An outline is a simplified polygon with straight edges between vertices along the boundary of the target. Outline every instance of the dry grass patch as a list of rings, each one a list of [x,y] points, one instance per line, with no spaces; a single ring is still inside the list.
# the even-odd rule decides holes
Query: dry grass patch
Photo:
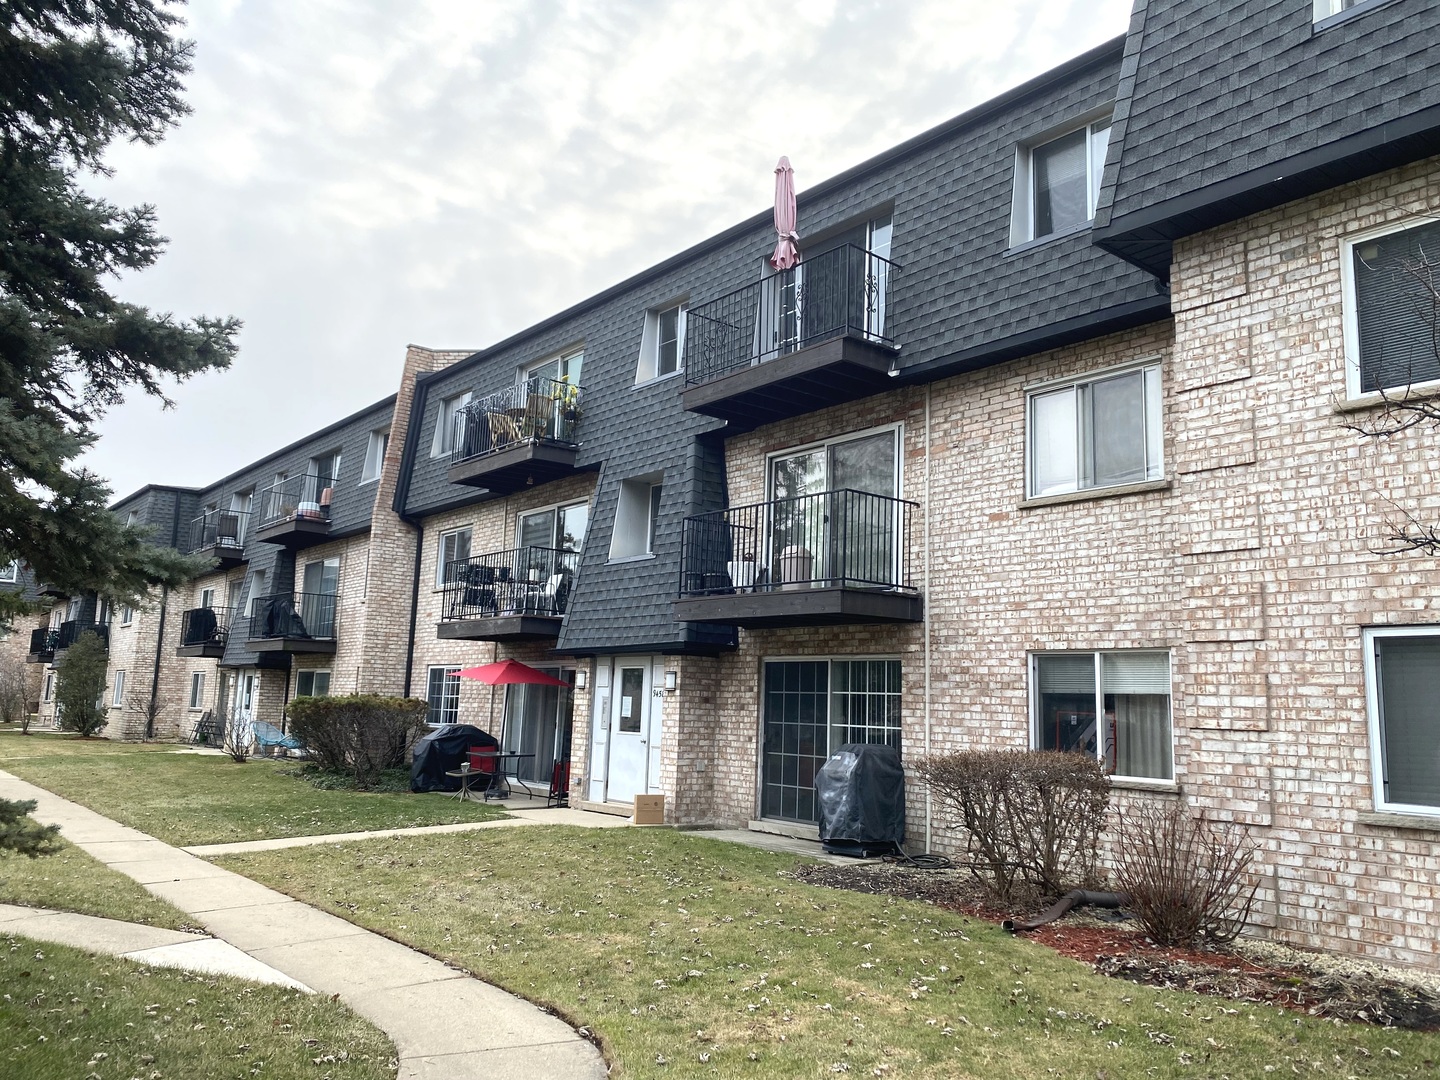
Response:
[[[150,893],[131,878],[108,867],[67,841],[57,853],[33,859],[18,855],[0,853],[0,903],[49,908],[173,929],[192,928],[196,921],[177,908]]]
[[[227,857],[221,864],[455,963],[519,995],[544,1003],[597,1034],[621,1077],[809,1078],[839,1074],[917,1077],[1261,1077],[1268,1066],[1317,1078],[1434,1076],[1440,1037],[1313,1021],[1272,1007],[1246,1006],[1105,979],[1041,947],[1013,939],[989,924],[916,902],[816,888],[791,878],[798,860],[674,831],[530,828],[475,834],[384,840]]]

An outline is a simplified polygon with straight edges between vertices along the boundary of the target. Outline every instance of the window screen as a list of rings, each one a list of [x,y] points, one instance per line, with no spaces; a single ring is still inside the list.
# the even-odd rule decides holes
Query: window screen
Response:
[[[1440,223],[1432,223],[1353,245],[1352,250],[1361,393],[1399,388],[1440,378],[1440,343],[1437,337],[1436,260],[1440,260]]]
[[[1379,721],[1386,802],[1440,808],[1440,675],[1440,636],[1420,637],[1378,637],[1374,640]]]

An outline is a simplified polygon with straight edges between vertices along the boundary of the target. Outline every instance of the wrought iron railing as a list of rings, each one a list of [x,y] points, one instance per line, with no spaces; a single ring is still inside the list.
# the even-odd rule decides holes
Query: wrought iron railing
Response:
[[[92,632],[99,636],[103,645],[108,649],[109,641],[109,625],[87,620],[64,621],[60,626],[55,643],[55,651],[61,651],[69,648],[77,642],[80,636],[87,632]]]
[[[909,565],[911,512],[917,504],[892,497],[846,489],[775,500],[687,517],[683,525],[680,596],[686,597],[813,587],[871,588],[912,591]]]
[[[330,506],[336,482],[334,478],[315,474],[305,474],[288,478],[261,492],[259,496],[260,505],[258,527],[264,527],[293,519],[329,520]]]
[[[568,381],[534,377],[522,384],[471,402],[455,414],[455,429],[451,434],[451,465],[533,442],[574,444],[582,409],[582,389]]]
[[[843,245],[808,258],[790,270],[780,272],[688,311],[686,317],[685,364],[687,386],[701,384],[738,370],[835,337],[851,335],[894,346],[888,314],[891,284],[901,268],[883,257],[853,245]]]
[[[473,619],[509,615],[564,616],[579,558],[578,552],[536,547],[523,547],[474,557],[446,564],[442,609],[442,620]]]
[[[188,647],[214,645],[222,647],[227,643],[234,612],[232,608],[201,607],[184,611],[182,615],[181,646]]]
[[[226,510],[208,510],[191,521],[189,552],[218,547],[239,549],[243,547],[250,515],[248,511]]]
[[[248,623],[248,641],[287,638],[334,641],[337,635],[338,595],[331,593],[283,593],[255,597]]]
[[[47,626],[38,628],[32,631],[29,650],[30,654],[49,655],[54,653],[59,637],[59,629]]]

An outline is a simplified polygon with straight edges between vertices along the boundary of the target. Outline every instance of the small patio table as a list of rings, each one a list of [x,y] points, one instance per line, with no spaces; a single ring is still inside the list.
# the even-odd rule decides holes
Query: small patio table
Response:
[[[462,786],[458,792],[451,793],[451,796],[460,800],[483,801],[488,797],[490,788],[494,783],[492,776],[477,770],[470,769],[468,763],[459,769],[446,771],[446,775],[459,778]],[[472,788],[472,778],[481,777],[486,778],[486,789],[481,793]]]

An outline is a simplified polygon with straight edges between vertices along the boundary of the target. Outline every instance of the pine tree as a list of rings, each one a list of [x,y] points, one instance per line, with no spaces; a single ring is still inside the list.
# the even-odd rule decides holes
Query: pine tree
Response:
[[[37,807],[34,801],[19,802],[0,799],[0,853],[13,852],[34,858],[41,855],[52,854],[60,848],[58,825],[43,826],[28,816]]]
[[[72,463],[94,441],[93,424],[132,387],[164,400],[164,383],[228,365],[234,353],[238,321],[202,317],[188,322],[115,299],[109,291],[115,276],[154,264],[164,245],[152,206],[121,208],[83,192],[83,177],[106,174],[103,153],[116,137],[154,145],[188,110],[181,98],[181,78],[189,71],[193,45],[174,36],[181,20],[163,0],[3,0],[0,4],[0,564],[16,558],[30,565],[38,579],[69,593],[94,592],[137,604],[152,584],[177,585],[202,568],[195,561],[149,543],[145,531],[120,524],[106,508],[111,492],[98,477]],[[0,594],[0,624],[20,610],[19,593]]]
[[[77,640],[66,651],[57,668],[56,708],[61,728],[89,738],[106,725],[107,709],[102,705],[107,682],[108,650],[98,634],[92,631],[80,634]]]

